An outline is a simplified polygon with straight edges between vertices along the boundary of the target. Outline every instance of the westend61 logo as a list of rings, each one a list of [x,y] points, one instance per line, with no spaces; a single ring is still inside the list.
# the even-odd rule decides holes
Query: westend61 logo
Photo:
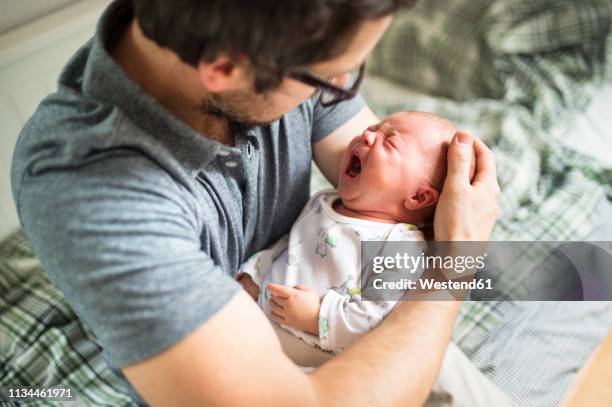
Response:
[[[362,291],[364,299],[381,300],[396,300],[398,296],[414,294],[421,294],[433,291],[451,293],[452,291],[491,290],[493,285],[491,278],[475,278],[476,274],[485,269],[487,255],[484,251],[485,245],[474,245],[468,250],[460,246],[458,251],[453,247],[445,247],[441,244],[435,247],[419,242],[364,242],[362,246],[362,267],[365,272],[362,276]]]
[[[471,290],[493,290],[491,278],[469,278],[465,281],[458,281],[462,277],[466,277],[463,272],[471,276],[485,268],[486,253],[480,256],[460,255],[456,256],[428,255],[422,253],[416,256],[406,253],[396,253],[395,255],[375,256],[372,260],[372,274],[381,276],[384,272],[407,273],[413,276],[418,274],[418,280],[411,278],[390,279],[386,278],[375,278],[370,280],[372,288],[378,290],[407,290],[428,292],[433,291]],[[454,278],[455,281],[445,278],[441,281],[439,273],[445,273],[444,277]],[[426,270],[438,272],[438,275],[432,274],[426,277]]]
[[[360,298],[366,301],[386,301],[458,298],[480,301],[502,300],[509,301],[611,301],[612,295],[612,242],[562,242],[540,241],[447,242],[363,241],[361,247]],[[442,296],[429,296],[433,292]],[[429,297],[423,299],[424,291]]]
[[[451,256],[429,255],[422,254],[415,256],[405,253],[397,253],[393,256],[375,256],[372,260],[372,269],[373,273],[378,274],[382,273],[386,270],[405,270],[409,273],[413,274],[419,271],[428,270],[452,270],[458,273],[462,273],[467,270],[472,271],[481,271],[485,266],[486,253],[479,256]]]

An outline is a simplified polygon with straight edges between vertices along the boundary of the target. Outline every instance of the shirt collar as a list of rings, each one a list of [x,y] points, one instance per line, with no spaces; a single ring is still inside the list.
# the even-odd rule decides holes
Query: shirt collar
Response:
[[[116,0],[105,10],[99,21],[95,35],[91,42],[91,46],[83,74],[82,89],[83,94],[97,100],[117,107],[137,126],[163,144],[166,149],[194,176],[206,166],[220,151],[231,152],[236,149],[211,140],[196,132],[161,105],[141,88],[138,84],[131,80],[109,54],[107,49],[125,29],[133,16],[132,6],[130,0]]]

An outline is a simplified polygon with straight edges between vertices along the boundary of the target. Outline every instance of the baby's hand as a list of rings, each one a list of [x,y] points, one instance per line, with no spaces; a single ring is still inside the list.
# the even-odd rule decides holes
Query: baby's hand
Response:
[[[259,294],[259,288],[248,274],[244,273],[239,273],[237,277],[237,281],[242,285],[244,290],[256,301],[257,301]]]
[[[294,286],[293,288],[275,284],[268,284],[268,289],[271,296],[269,300],[273,320],[281,324],[289,326],[319,336],[318,322],[321,299],[315,291],[309,288],[299,285]]]

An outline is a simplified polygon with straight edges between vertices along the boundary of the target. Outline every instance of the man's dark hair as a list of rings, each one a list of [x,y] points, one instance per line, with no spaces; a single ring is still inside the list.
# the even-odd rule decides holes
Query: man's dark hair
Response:
[[[272,89],[279,85],[287,70],[322,61],[333,57],[340,52],[339,46],[344,45],[361,22],[389,15],[401,7],[412,5],[417,0],[132,0],[135,15],[145,35],[161,46],[171,49],[186,63],[195,66],[201,61],[212,62],[221,52],[233,57],[246,54],[253,65],[255,74],[255,91],[260,92]]]

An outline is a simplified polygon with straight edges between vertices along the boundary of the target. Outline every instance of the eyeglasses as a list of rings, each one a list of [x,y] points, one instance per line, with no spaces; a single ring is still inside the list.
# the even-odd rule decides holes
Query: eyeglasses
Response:
[[[365,61],[356,71],[347,74],[339,75],[335,78],[343,77],[345,75],[349,75],[345,82],[350,85],[347,89],[333,83],[334,78],[330,79],[326,80],[305,69],[299,69],[293,70],[288,73],[289,77],[303,83],[317,88],[320,93],[319,98],[319,103],[324,107],[331,106],[354,97],[357,93],[362,81],[365,71]]]

